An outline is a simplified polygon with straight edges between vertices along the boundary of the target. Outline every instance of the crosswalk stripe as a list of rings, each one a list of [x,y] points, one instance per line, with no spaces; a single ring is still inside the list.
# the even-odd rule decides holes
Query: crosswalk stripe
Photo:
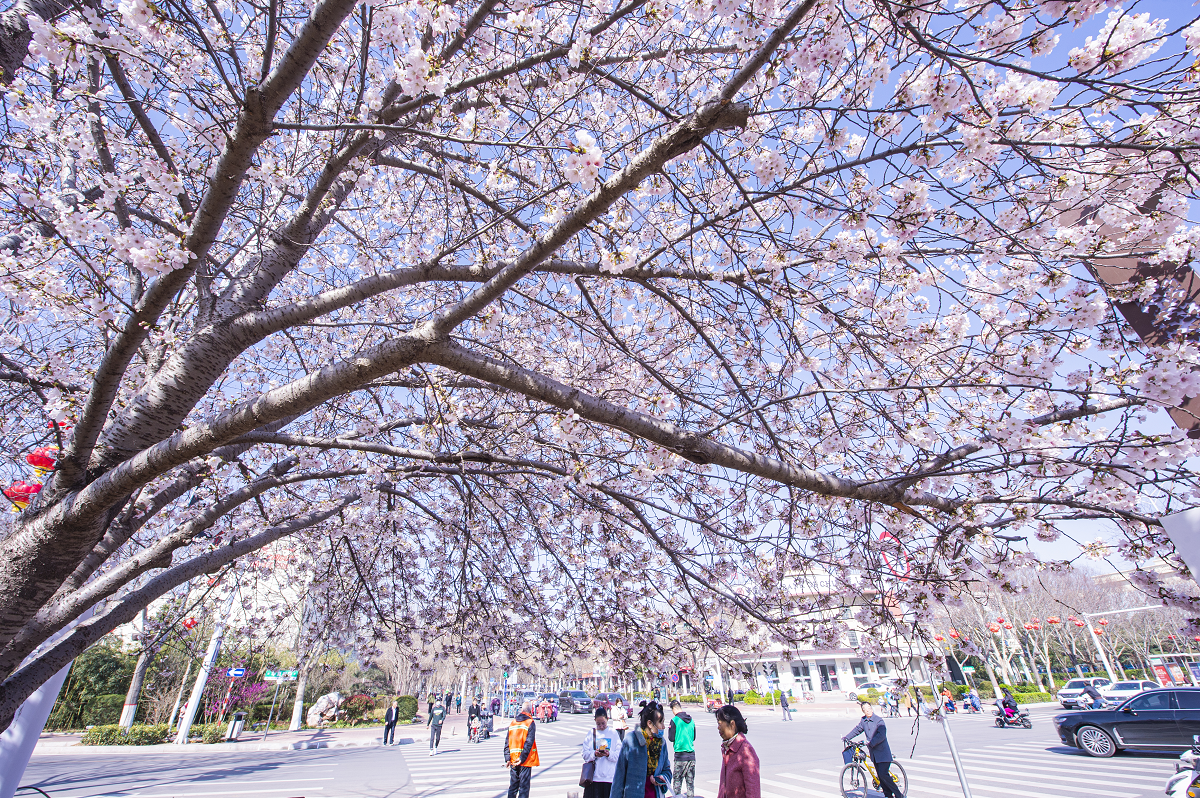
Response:
[[[1046,793],[1033,793],[1008,786],[1014,780],[1008,776],[990,776],[967,772],[967,782],[973,785],[979,782],[997,782],[1005,786],[1004,791],[1011,795],[1022,795],[1034,798],[1043,798]],[[1054,784],[1050,786],[1058,792],[1081,793],[1087,795],[1105,795],[1114,798],[1136,798],[1137,793],[1107,791],[1091,787],[1078,787]],[[945,771],[945,761],[929,762],[917,760],[908,760],[904,763],[906,770],[936,770],[939,774]]]
[[[1118,776],[1147,774],[1151,773],[1151,768],[1158,770],[1161,765],[1170,765],[1173,769],[1173,761],[1166,762],[1155,760],[1146,762],[1145,767],[1131,761],[1117,762],[1080,757],[1066,758],[1060,754],[1053,754],[1021,753],[1022,761],[1029,760],[1040,763],[1052,764],[1060,767],[1069,763],[1086,763],[1095,772],[1111,773]],[[1011,754],[1011,751],[999,750],[985,753],[965,752],[963,757],[980,756],[993,758],[1005,754]],[[1168,770],[1164,767],[1160,770],[1164,772]]]
[[[1023,772],[1036,771],[1038,778],[1063,779],[1070,779],[1084,783],[1109,784],[1142,788],[1144,786],[1131,783],[1137,781],[1153,784],[1161,783],[1161,777],[1146,775],[1136,775],[1132,773],[1114,773],[1112,778],[1101,780],[1089,780],[1067,775],[1040,775],[1044,774],[1063,774],[1061,767],[1054,767],[1052,763],[1047,762],[1044,766],[1023,763],[1013,766],[1011,759],[998,754],[992,755],[964,754],[962,758],[966,763],[976,763],[983,767],[992,767],[1000,765],[1008,769],[1018,769]]]
[[[1057,782],[1065,782],[1069,784],[1094,785],[1103,785],[1138,790],[1144,789],[1145,785],[1086,778],[1045,769],[1031,768],[1023,764],[1013,764],[1009,762],[999,761],[995,763],[975,763],[981,768],[1003,766],[1005,777],[1028,776],[1031,780]],[[1049,785],[1068,792],[1087,792],[1098,795],[1121,795],[1126,794],[1121,792],[1110,792],[1099,787],[1087,788],[1055,785]],[[969,781],[1009,780],[1003,777],[990,776],[970,767],[973,763],[967,759]],[[944,764],[943,760],[927,756],[920,759],[933,760],[939,765]]]

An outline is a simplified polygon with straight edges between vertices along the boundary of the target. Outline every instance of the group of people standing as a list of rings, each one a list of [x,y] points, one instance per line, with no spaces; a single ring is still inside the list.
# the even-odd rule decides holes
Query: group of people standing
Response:
[[[580,783],[584,788],[584,798],[663,798],[669,783],[675,796],[694,798],[696,725],[690,715],[683,711],[679,701],[671,701],[671,717],[668,723],[662,704],[648,700],[640,708],[635,729],[622,729],[610,722],[609,709],[602,706],[594,710],[594,728],[588,730],[580,744],[583,766]],[[758,756],[746,738],[747,724],[740,711],[731,705],[719,707],[716,713],[718,732],[722,740],[722,761],[717,798],[761,798]],[[536,742],[536,725],[531,715],[532,705],[525,704],[509,729],[504,748],[505,766],[510,769],[509,798],[528,798],[533,768],[539,764]],[[624,707],[613,706],[613,714],[620,714],[624,724]]]

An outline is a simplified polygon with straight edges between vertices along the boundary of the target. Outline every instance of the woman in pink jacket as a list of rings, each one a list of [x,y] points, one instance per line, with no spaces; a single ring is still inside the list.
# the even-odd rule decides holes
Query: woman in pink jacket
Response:
[[[719,733],[722,739],[722,763],[717,798],[761,798],[759,758],[746,738],[747,726],[745,719],[737,708],[730,704],[718,709],[715,714]]]

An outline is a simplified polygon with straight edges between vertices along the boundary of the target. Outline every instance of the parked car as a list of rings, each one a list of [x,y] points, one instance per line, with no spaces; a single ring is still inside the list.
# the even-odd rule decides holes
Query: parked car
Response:
[[[566,713],[570,713],[574,714],[591,712],[593,707],[591,698],[583,690],[563,690],[558,693],[560,711]]]
[[[598,693],[593,697],[592,702],[593,706],[603,706],[610,711],[616,704],[620,704],[628,710],[631,707],[621,694],[613,692],[608,693]]]
[[[859,686],[852,688],[846,692],[849,700],[854,701],[858,701],[860,696],[866,698],[869,690],[873,689],[881,693],[883,693],[891,689],[895,686],[894,680],[883,680],[867,682]]]
[[[1194,735],[1200,734],[1200,688],[1160,688],[1139,693],[1115,708],[1072,712],[1055,716],[1054,725],[1062,742],[1096,757],[1109,757],[1124,749],[1188,749]]]
[[[1144,680],[1142,681],[1120,681],[1099,689],[1102,697],[1105,701],[1115,706],[1144,691],[1161,688],[1158,682]]]
[[[1104,688],[1112,684],[1111,680],[1104,677],[1089,677],[1069,680],[1057,693],[1056,698],[1065,709],[1072,709],[1081,707],[1084,702],[1080,699],[1084,694],[1083,690],[1086,685],[1090,684],[1102,692]]]

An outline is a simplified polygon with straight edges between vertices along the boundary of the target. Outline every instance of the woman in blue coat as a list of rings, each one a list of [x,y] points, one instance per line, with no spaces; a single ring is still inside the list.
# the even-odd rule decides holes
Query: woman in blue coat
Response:
[[[610,794],[611,798],[662,798],[672,777],[668,751],[663,741],[664,712],[661,706],[655,702],[648,702],[639,715],[639,725],[637,729],[625,735],[617,761]]]

